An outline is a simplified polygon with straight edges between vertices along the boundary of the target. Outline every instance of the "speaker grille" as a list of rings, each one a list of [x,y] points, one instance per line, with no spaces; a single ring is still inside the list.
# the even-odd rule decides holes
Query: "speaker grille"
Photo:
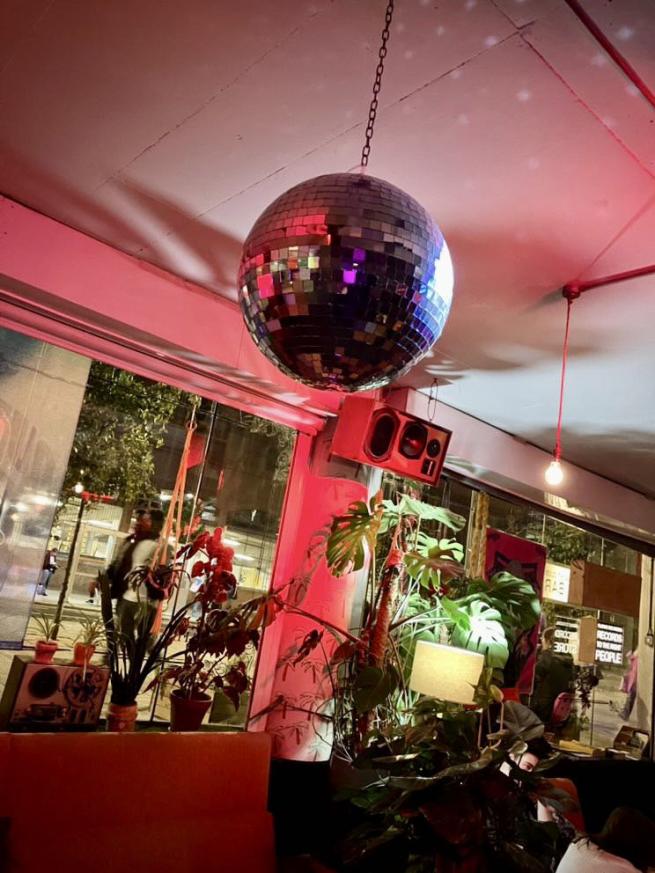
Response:
[[[409,459],[416,459],[421,457],[425,450],[428,434],[428,429],[422,424],[418,422],[409,422],[404,426],[399,442],[399,450],[400,454]]]
[[[398,426],[398,421],[396,416],[387,410],[378,414],[376,417],[367,442],[366,449],[368,455],[375,460],[379,460],[388,456],[391,451]]]

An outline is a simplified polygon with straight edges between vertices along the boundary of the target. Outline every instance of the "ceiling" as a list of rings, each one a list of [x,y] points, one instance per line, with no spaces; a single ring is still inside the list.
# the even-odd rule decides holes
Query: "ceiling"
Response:
[[[5,0],[0,11],[0,191],[48,215],[234,300],[240,244],[257,215],[281,191],[314,174],[352,169],[358,162],[386,0],[185,0]],[[655,112],[561,0],[398,0],[369,171],[409,191],[433,214],[449,242],[456,269],[456,299],[443,339],[405,381],[424,389],[439,377],[439,399],[547,449],[553,447],[565,305],[558,291],[567,280],[600,276],[655,262]],[[655,276],[588,292],[574,305],[563,438],[563,457],[649,495],[655,495]],[[655,89],[655,3],[651,0],[582,0],[584,7],[649,85]]]

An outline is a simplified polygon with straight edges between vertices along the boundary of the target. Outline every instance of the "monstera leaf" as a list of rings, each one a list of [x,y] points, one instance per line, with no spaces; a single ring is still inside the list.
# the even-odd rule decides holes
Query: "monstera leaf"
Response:
[[[447,558],[457,561],[463,560],[464,554],[464,546],[456,540],[448,538],[437,539],[427,535],[425,532],[420,531],[417,538],[417,542],[416,551],[423,556],[434,558],[440,557]]]
[[[482,579],[471,580],[467,586],[467,596],[459,599],[458,603],[463,606],[480,599],[498,610],[501,614],[503,625],[510,634],[529,629],[538,622],[541,612],[539,599],[530,583],[507,572],[496,573],[489,581]]]
[[[377,494],[368,505],[363,501],[357,501],[350,504],[346,513],[334,517],[327,540],[326,557],[329,568],[337,577],[349,572],[360,570],[364,566],[367,556],[374,552],[382,516],[382,507]]]
[[[461,575],[465,569],[458,561],[462,561],[464,553],[463,546],[455,540],[449,539],[435,539],[420,531],[417,541],[416,549],[407,553],[404,560],[409,576],[415,580],[423,587],[438,590],[443,581]]]
[[[384,533],[398,524],[401,516],[410,516],[423,521],[435,521],[456,532],[462,529],[466,523],[466,519],[462,516],[447,509],[422,502],[405,494],[398,503],[388,500],[383,501],[384,510],[380,532]]]
[[[453,645],[480,653],[485,655],[487,667],[502,669],[505,665],[509,656],[509,650],[501,615],[499,611],[482,600],[474,600],[465,608],[459,606],[458,613],[465,613],[468,618],[468,628],[462,619],[455,624],[451,634],[451,641]]]

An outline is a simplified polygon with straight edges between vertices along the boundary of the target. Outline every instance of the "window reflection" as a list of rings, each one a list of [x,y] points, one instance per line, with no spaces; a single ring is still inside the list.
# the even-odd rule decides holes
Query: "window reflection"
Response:
[[[61,599],[64,619],[59,637],[61,650],[72,646],[83,617],[101,612],[97,577],[110,563],[135,525],[135,508],[144,500],[165,514],[172,495],[185,440],[186,424],[194,408],[197,424],[189,457],[182,520],[183,540],[221,526],[225,542],[234,549],[234,572],[238,582],[237,597],[244,600],[269,587],[283,502],[296,432],[258,417],[97,362],[92,362],[71,452],[47,545],[55,556],[56,570],[48,574],[48,585],[39,585],[23,645],[32,646],[36,638],[35,616],[53,616]],[[149,692],[139,695],[139,718],[169,719],[169,705],[166,694]],[[165,617],[193,596],[189,578],[185,578],[166,608]],[[244,714],[214,712],[214,720],[242,723]],[[12,655],[0,653],[0,689]]]
[[[586,608],[569,603],[570,564],[580,561],[639,577],[642,554],[598,534],[589,532],[550,516],[534,507],[512,500],[489,495],[486,526],[542,544],[547,548],[547,595],[543,602],[543,627],[559,627],[561,642],[575,630],[581,618],[591,615],[613,635],[619,634],[623,640],[620,653],[599,655],[594,664],[576,667],[574,685],[575,705],[560,738],[593,747],[610,747],[622,724],[638,725],[637,708],[630,696],[639,669],[633,655],[638,645],[639,623],[637,616]],[[477,491],[445,473],[437,487],[425,486],[385,472],[383,479],[384,497],[391,498],[399,492],[409,491],[429,503],[447,507],[467,518],[467,526],[456,536],[467,548],[467,567],[480,565],[471,559],[471,549],[485,541],[473,536],[473,508]]]

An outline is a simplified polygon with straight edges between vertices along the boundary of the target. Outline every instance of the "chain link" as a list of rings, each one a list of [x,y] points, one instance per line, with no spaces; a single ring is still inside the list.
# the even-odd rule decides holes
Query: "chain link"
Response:
[[[368,119],[365,134],[365,140],[361,156],[361,166],[366,167],[370,156],[371,145],[379,102],[378,97],[380,92],[385,60],[387,53],[387,44],[390,34],[390,30],[394,9],[394,0],[389,0],[385,15],[385,23],[381,37],[381,42],[372,93],[373,94],[369,109]]]

